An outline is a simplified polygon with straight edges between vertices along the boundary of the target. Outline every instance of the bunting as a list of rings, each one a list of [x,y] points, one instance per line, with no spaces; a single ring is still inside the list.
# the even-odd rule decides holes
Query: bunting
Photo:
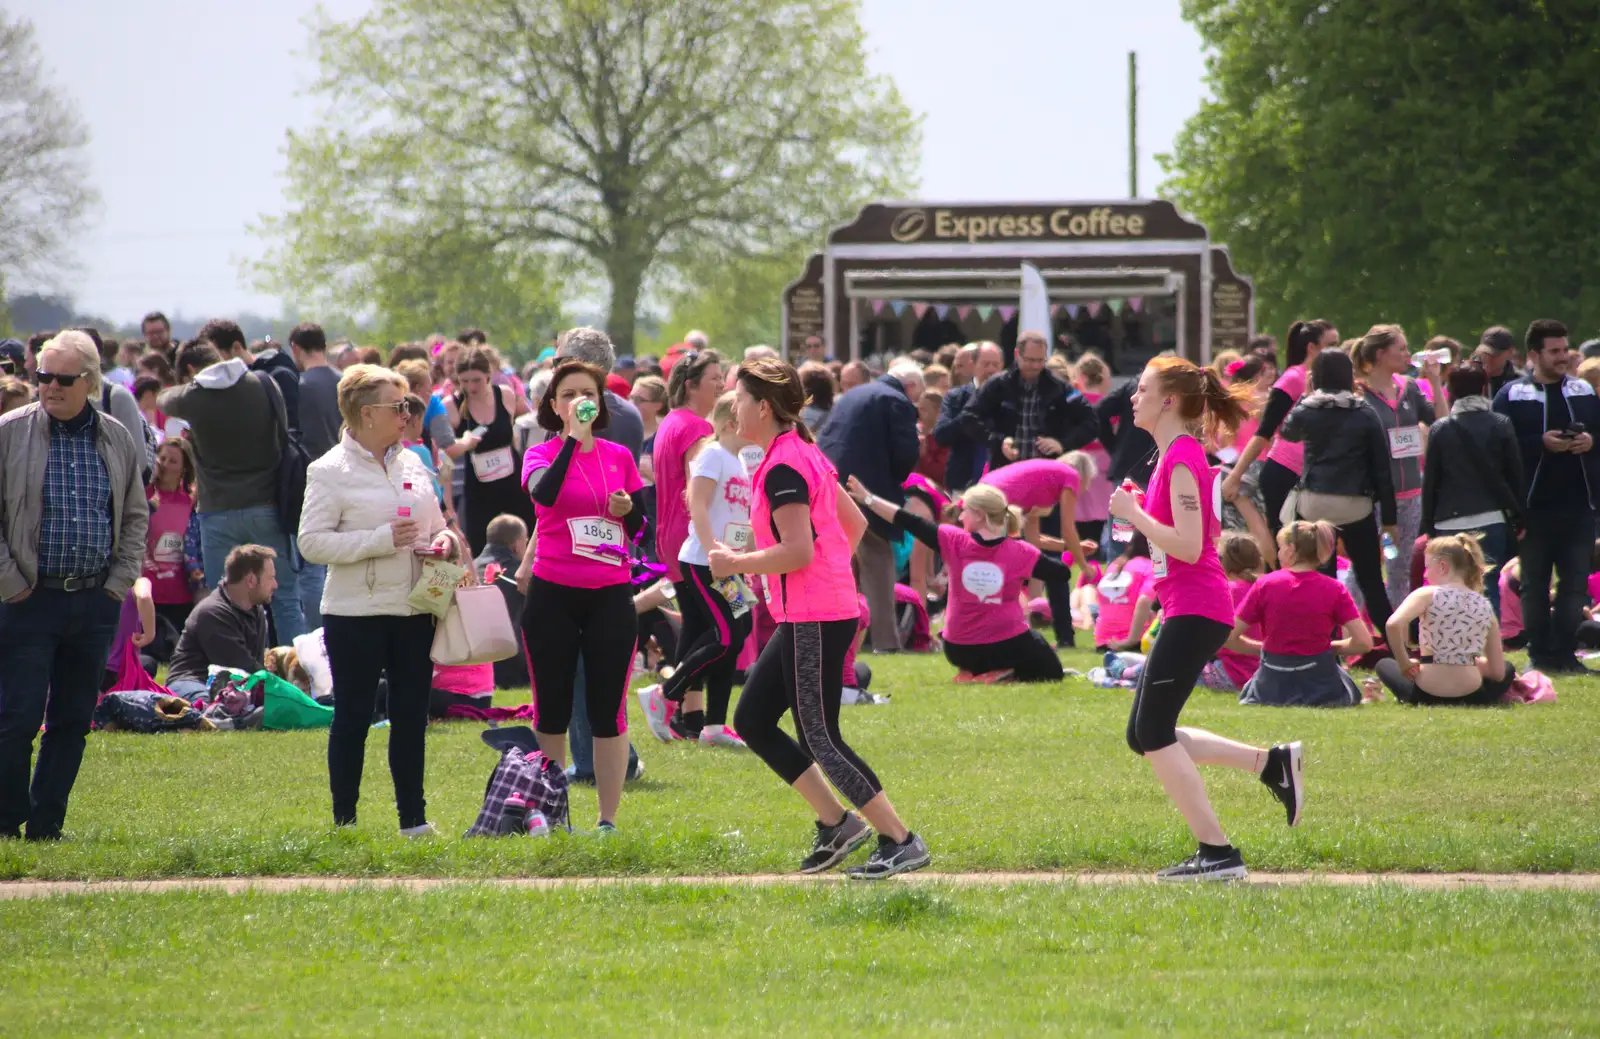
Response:
[[[951,307],[947,304],[939,304],[934,306],[934,311],[937,318],[942,321],[946,319]]]
[[[1058,317],[1061,315],[1063,308],[1062,304],[1056,303],[1058,304],[1052,304],[1050,308],[1050,313],[1053,318]]]
[[[900,317],[907,307],[907,303],[902,300],[893,300],[890,304],[893,313],[896,318]]]
[[[1018,308],[1014,306],[1003,305],[998,308],[1002,323],[1009,322],[1015,316]]]
[[[959,305],[956,309],[958,320],[963,321],[970,317],[974,310],[973,305]]]
[[[1125,300],[1118,298],[1112,298],[1107,301],[1107,305],[1111,310],[1114,315],[1120,315],[1125,304]]]
[[[1087,313],[1090,318],[1097,318],[1101,312],[1102,304],[1097,301],[1092,301],[1086,304]]]
[[[996,307],[990,305],[977,305],[976,310],[980,321],[987,322],[994,312]]]
[[[918,302],[912,304],[912,310],[915,318],[920,321],[925,315],[929,309],[930,304]]]
[[[1128,307],[1135,313],[1141,312],[1143,302],[1142,297],[1135,297],[1128,298]]]
[[[1074,303],[1069,303],[1064,305],[1067,313],[1070,318],[1076,319],[1082,309],[1081,305]]]
[[[880,314],[886,305],[887,301],[880,299],[874,299],[870,301],[873,314],[876,315]]]

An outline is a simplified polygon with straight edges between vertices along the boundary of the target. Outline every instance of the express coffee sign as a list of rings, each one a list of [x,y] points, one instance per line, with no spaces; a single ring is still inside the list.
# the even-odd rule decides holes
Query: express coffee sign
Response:
[[[835,231],[829,240],[834,243],[981,243],[1086,239],[1123,240],[1154,238],[1204,239],[1203,227],[1183,218],[1169,202],[1055,205],[915,206],[866,206],[856,221]]]

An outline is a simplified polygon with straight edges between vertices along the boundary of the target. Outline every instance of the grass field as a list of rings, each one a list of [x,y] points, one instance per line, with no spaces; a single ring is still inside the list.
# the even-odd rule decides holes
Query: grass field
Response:
[[[508,876],[743,873],[790,870],[810,844],[811,828],[803,804],[751,755],[657,743],[645,732],[633,703],[634,733],[648,772],[624,794],[618,839],[599,841],[578,834],[541,841],[463,841],[495,759],[469,722],[433,726],[428,737],[428,815],[447,836],[422,843],[398,838],[384,751],[387,729],[371,732],[360,825],[337,833],[330,825],[323,732],[92,736],[68,818],[68,841],[48,846],[0,841],[0,879],[281,874]],[[1223,695],[1199,692],[1183,720],[1256,743],[1297,737],[1307,743],[1309,799],[1303,826],[1285,829],[1281,809],[1252,776],[1210,769],[1206,777],[1224,825],[1253,868],[1391,871],[1600,871],[1600,679],[1560,680],[1557,704],[1497,710],[1426,710],[1385,704],[1340,711],[1245,709]],[[873,658],[876,691],[893,694],[891,706],[845,708],[844,733],[877,769],[904,816],[928,841],[940,871],[1156,869],[1192,852],[1190,837],[1146,766],[1122,744],[1129,694],[1072,680],[1052,686],[957,687],[941,658]],[[574,819],[583,829],[593,823],[594,792],[581,786],[574,791]],[[1095,661],[1084,651],[1067,655],[1069,666],[1085,669]]]
[[[1550,893],[1423,893],[1398,890],[1018,887],[960,890],[892,885],[763,889],[640,887],[511,894],[471,887],[422,895],[355,891],[337,894],[102,896],[0,904],[0,1034],[33,1036],[150,1035],[476,1035],[509,1034],[680,1036],[925,1035],[1470,1035],[1595,1034],[1600,1028],[1594,985],[1600,974],[1600,896]]]

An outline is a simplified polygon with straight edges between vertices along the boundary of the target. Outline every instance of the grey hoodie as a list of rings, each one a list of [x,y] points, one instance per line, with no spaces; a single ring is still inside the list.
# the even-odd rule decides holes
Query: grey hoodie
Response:
[[[157,406],[168,415],[188,422],[198,465],[197,512],[206,513],[275,505],[279,442],[273,422],[272,401],[260,380],[271,376],[250,374],[242,360],[230,359],[202,369],[189,383],[162,391]],[[278,403],[279,421],[287,425],[282,403]]]

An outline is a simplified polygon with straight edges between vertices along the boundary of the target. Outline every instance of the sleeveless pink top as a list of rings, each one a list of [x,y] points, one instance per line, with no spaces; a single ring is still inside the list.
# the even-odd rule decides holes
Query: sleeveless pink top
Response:
[[[807,566],[783,575],[765,575],[766,602],[774,620],[780,623],[856,620],[860,614],[848,540],[837,516],[838,477],[835,468],[815,445],[804,442],[792,429],[774,438],[752,480],[751,522],[757,551],[777,544],[766,488],[766,477],[775,465],[789,465],[807,484],[811,525],[815,535],[813,558]]]

